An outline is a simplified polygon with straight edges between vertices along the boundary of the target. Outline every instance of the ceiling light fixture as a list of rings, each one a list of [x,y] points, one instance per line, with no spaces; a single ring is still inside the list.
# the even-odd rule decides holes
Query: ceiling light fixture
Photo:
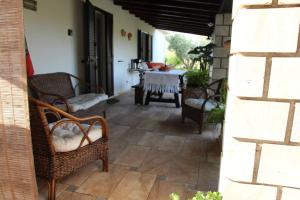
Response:
[[[210,28],[214,26],[214,23],[210,22],[206,25],[208,25],[209,28],[210,26]]]

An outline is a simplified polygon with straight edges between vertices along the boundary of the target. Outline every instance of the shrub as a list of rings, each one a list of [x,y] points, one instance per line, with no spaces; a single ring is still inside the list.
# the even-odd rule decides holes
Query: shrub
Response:
[[[208,86],[209,78],[209,74],[207,70],[202,71],[198,70],[191,70],[193,71],[189,71],[186,75],[187,79],[187,86],[190,87],[206,87]]]
[[[198,191],[192,199],[189,200],[222,200],[222,198],[221,193],[217,192],[209,192],[205,193]],[[170,196],[170,200],[180,200],[180,196],[174,193],[173,192]]]

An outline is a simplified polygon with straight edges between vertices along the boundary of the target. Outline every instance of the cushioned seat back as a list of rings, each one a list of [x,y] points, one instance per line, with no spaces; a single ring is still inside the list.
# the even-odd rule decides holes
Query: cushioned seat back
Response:
[[[67,73],[59,72],[57,73],[41,74],[32,76],[29,80],[29,84],[31,88],[36,96],[36,97],[45,102],[51,103],[54,99],[54,97],[42,95],[39,91],[52,94],[56,94],[61,96],[67,99],[75,96],[75,94],[71,79],[69,74]]]

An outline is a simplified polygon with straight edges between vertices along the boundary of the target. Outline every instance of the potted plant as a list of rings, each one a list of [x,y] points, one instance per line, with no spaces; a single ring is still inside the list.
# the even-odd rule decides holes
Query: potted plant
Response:
[[[201,70],[192,70],[188,72],[187,72],[186,76],[187,80],[187,87],[195,88],[196,87],[207,87],[209,82],[209,74],[207,70],[199,71]]]
[[[196,70],[190,70],[186,75],[187,82],[186,86],[186,90],[187,89],[193,93],[197,93],[197,89],[200,93],[202,92],[198,90],[200,90],[207,87],[209,82],[209,69],[213,62],[213,58],[212,53],[215,46],[213,43],[210,43],[204,46],[199,46],[195,48],[188,52],[188,54],[193,54],[197,56],[193,60],[200,63],[200,69]]]
[[[222,198],[221,193],[217,192],[212,192],[210,191],[206,193],[198,191],[192,199],[189,200],[222,200]],[[170,196],[170,200],[180,200],[180,196],[174,193],[173,192]]]
[[[223,127],[225,116],[225,112],[227,93],[227,82],[225,79],[222,84],[220,90],[220,98],[218,106],[210,111],[208,114],[207,121],[210,124],[216,124],[214,125],[220,124],[221,126],[221,128],[220,141],[223,133]]]
[[[195,70],[191,70],[187,72],[185,76],[186,80],[183,88],[182,89],[184,96],[183,94],[183,98],[185,97],[189,97],[189,98],[193,97],[200,98],[204,97],[205,93],[203,92],[203,88],[205,88],[208,86],[209,82],[209,73],[205,70],[206,71]]]

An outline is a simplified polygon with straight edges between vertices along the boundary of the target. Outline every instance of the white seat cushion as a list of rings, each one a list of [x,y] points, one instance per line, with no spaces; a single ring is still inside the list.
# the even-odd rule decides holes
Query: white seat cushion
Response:
[[[79,147],[81,141],[84,135],[76,124],[67,122],[60,125],[54,129],[52,137],[53,139],[53,144],[56,152],[67,152],[75,150]],[[91,128],[91,129],[88,134],[89,139],[93,142],[100,138],[102,138],[102,130],[101,126],[95,125]],[[87,131],[90,125],[86,124],[81,124],[85,131]],[[57,122],[53,122],[55,123],[50,123],[49,126],[50,130],[54,127]],[[88,144],[88,140],[86,138],[85,140],[82,145],[82,146],[86,146]]]
[[[206,99],[199,99],[189,98],[185,100],[185,104],[191,107],[198,109],[202,109],[202,106],[205,100]],[[205,105],[205,111],[207,111],[208,112],[217,107],[217,103],[213,101],[209,100]]]
[[[100,102],[108,99],[108,96],[105,94],[101,94],[89,93],[87,94],[79,95],[72,98],[68,99],[68,103],[70,107],[70,111],[73,112],[75,112],[81,110],[85,110],[99,103]],[[56,104],[55,106],[62,110],[66,111],[66,107],[65,104]]]

